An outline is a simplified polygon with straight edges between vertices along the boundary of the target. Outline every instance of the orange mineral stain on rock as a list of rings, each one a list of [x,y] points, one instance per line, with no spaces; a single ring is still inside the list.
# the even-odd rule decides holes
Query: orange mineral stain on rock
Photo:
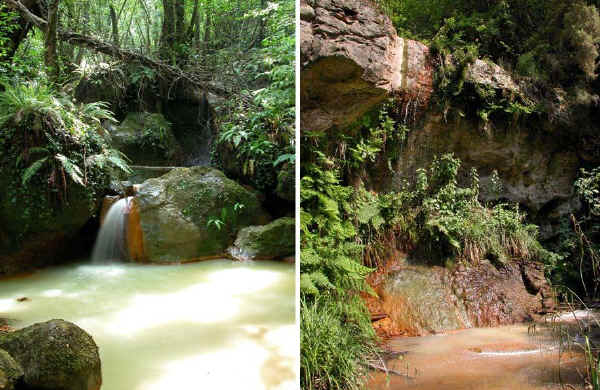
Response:
[[[130,259],[136,262],[144,262],[146,257],[144,252],[143,231],[141,227],[139,209],[134,197],[130,202],[127,223],[127,236],[126,238]]]

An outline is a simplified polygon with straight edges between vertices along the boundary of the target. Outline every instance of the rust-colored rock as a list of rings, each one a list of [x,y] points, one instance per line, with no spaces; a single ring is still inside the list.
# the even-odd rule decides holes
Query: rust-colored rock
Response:
[[[145,259],[142,226],[141,228],[140,219],[139,208],[134,198],[130,201],[127,222],[127,234],[126,241],[130,259],[135,262],[143,262]]]
[[[415,336],[464,328],[495,326],[517,323],[534,319],[554,309],[555,300],[552,291],[544,276],[542,264],[530,261],[519,261],[497,268],[485,260],[476,265],[460,266],[453,270],[437,266],[419,266],[409,265],[402,261],[388,262],[369,277],[368,281],[377,294],[377,298],[364,293],[363,298],[370,313],[379,316],[373,325],[379,336],[386,338],[403,335]]]

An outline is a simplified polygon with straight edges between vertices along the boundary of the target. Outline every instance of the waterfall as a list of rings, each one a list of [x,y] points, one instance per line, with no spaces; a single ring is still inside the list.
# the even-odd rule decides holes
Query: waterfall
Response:
[[[133,197],[128,197],[119,200],[111,206],[100,229],[94,248],[92,256],[92,263],[98,263],[123,260],[128,260],[128,252],[126,244],[126,223],[129,210],[129,203]]]

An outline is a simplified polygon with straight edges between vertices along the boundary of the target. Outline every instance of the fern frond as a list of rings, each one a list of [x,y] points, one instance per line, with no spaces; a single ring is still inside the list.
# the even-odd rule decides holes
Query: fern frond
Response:
[[[30,179],[37,173],[49,157],[45,157],[43,158],[38,160],[31,164],[24,172],[22,176],[22,184],[25,186]]]
[[[73,161],[69,159],[65,156],[61,154],[56,154],[55,157],[61,164],[71,179],[78,184],[85,186],[82,176],[83,176],[81,170]]]

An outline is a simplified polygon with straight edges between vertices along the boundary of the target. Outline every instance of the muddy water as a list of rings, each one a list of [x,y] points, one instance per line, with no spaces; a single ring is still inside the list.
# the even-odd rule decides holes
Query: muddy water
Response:
[[[532,336],[527,326],[508,326],[496,328],[485,328],[462,330],[439,335],[398,338],[391,340],[389,344],[393,351],[403,353],[398,358],[387,362],[388,368],[398,371],[401,375],[391,375],[387,377],[381,373],[374,374],[367,388],[372,389],[466,390],[489,390],[512,389],[528,390],[561,389],[560,383],[573,385],[577,389],[582,388],[582,378],[578,371],[583,372],[584,366],[583,355],[576,350],[564,351],[553,340],[548,331],[537,327],[536,335]]]
[[[0,314],[15,319],[14,325],[19,327],[54,318],[61,318],[76,323],[91,334],[100,348],[103,376],[103,390],[221,389],[265,389],[272,390],[295,389],[297,375],[295,371],[298,340],[294,323],[294,267],[289,265],[271,262],[237,263],[225,259],[177,266],[162,266],[123,264],[96,265],[82,264],[50,269],[25,277],[3,280],[0,284]],[[16,302],[19,297],[28,297],[30,301]]]

